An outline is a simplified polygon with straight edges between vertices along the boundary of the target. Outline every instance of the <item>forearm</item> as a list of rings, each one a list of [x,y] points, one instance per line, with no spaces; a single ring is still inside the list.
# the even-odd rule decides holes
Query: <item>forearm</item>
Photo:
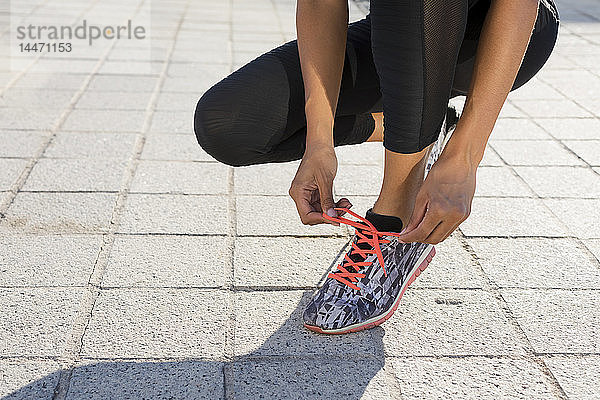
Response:
[[[340,87],[344,60],[348,17],[348,6],[346,0],[298,0],[297,5],[296,21],[299,53],[305,92],[305,110],[307,121],[307,146],[327,144],[333,146],[333,125]]]
[[[473,166],[478,166],[483,156],[484,150],[500,111],[511,89],[523,59],[536,18],[538,2],[534,0],[515,1],[511,0],[493,0],[482,30],[469,91],[463,112],[456,129],[444,152],[446,156],[460,157]]]

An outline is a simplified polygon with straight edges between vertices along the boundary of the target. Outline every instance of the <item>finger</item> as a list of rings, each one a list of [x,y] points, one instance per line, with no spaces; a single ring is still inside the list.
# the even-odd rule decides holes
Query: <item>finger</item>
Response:
[[[422,220],[416,228],[409,232],[402,234],[399,238],[400,241],[409,243],[410,242],[423,242],[434,230],[442,221],[440,217],[436,211],[428,210]]]
[[[336,208],[342,208],[349,209],[353,206],[347,198],[341,198],[336,204]],[[343,215],[346,214],[346,211],[341,210],[337,210],[337,213],[338,217]]]
[[[460,223],[457,223],[453,226],[452,227],[442,239],[440,242],[442,242],[446,240],[460,225],[463,222],[458,222]]]
[[[322,210],[330,217],[336,217],[337,215],[334,209],[335,205],[333,198],[333,182],[329,181],[324,181],[320,180],[322,181],[317,181],[317,184],[319,191],[321,206]]]
[[[321,203],[319,191],[317,190],[313,190],[311,196],[310,204],[313,210],[319,214],[320,219],[320,223],[329,224],[336,226],[337,226],[341,225],[337,222],[333,221],[331,221],[323,217],[323,211]],[[339,216],[337,214],[337,212],[335,216]]]
[[[437,244],[441,242],[455,229],[453,223],[444,221],[437,226],[423,242],[431,244]]]
[[[303,224],[312,225],[319,224],[324,222],[320,211],[315,210],[310,201],[311,195],[310,191],[302,190],[296,193],[295,191],[291,198],[294,200],[298,213]]]
[[[422,196],[417,195],[414,208],[410,219],[408,223],[402,231],[401,233],[404,234],[408,233],[414,230],[422,221],[427,211],[428,202],[426,198]]]

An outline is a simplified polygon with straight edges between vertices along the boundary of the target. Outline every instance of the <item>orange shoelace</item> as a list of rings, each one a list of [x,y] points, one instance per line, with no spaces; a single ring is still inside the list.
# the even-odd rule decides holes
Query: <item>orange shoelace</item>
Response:
[[[380,244],[390,243],[390,241],[382,238],[384,236],[400,236],[400,233],[386,232],[381,232],[377,230],[373,224],[366,219],[345,208],[334,208],[338,211],[343,211],[358,219],[360,221],[355,221],[340,217],[331,217],[323,213],[323,217],[327,220],[352,226],[355,228],[355,233],[358,239],[352,243],[352,250],[345,255],[344,259],[338,266],[338,271],[332,272],[328,276],[345,284],[355,290],[361,290],[355,283],[367,275],[358,272],[363,267],[367,267],[371,266],[373,262],[361,261],[353,261],[352,255],[360,255],[366,261],[368,254],[376,254],[380,265],[383,270],[385,275],[387,275],[384,264],[383,256],[380,248]],[[362,249],[357,245],[364,242],[371,247],[367,249]],[[351,266],[355,271],[348,270]]]

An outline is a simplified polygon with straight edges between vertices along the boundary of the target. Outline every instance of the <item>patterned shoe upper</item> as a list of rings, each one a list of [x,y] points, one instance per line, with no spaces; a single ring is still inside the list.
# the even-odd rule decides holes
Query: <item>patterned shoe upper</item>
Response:
[[[304,322],[308,325],[317,326],[324,330],[338,329],[361,323],[385,313],[392,307],[410,273],[423,253],[430,245],[419,243],[402,243],[397,239],[398,233],[381,230],[398,218],[379,215],[368,211],[365,219],[348,210],[343,209],[360,221],[352,221],[345,218],[334,218],[338,222],[348,224],[356,228],[356,232],[352,242],[352,246],[336,270],[330,273],[323,285],[312,298],[304,312]]]

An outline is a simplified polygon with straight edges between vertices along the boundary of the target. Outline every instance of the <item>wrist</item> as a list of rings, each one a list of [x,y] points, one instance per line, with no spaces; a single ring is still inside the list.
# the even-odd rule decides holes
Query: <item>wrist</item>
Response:
[[[439,159],[449,163],[455,168],[463,170],[474,171],[477,169],[483,156],[483,151],[480,150],[480,147],[468,142],[463,142],[459,140],[452,140],[460,138],[454,138],[454,134],[440,155]]]
[[[310,141],[312,142],[307,141],[304,155],[309,154],[313,154],[326,152],[330,152],[334,154],[335,154],[334,146],[328,142],[314,141]]]
[[[466,126],[459,123],[454,131],[440,157],[451,159],[456,162],[460,162],[474,170],[479,166],[483,156],[491,130],[464,127]]]
[[[306,147],[307,149],[330,148],[334,148],[333,128],[326,125],[326,126],[315,127],[311,127],[307,126]]]

